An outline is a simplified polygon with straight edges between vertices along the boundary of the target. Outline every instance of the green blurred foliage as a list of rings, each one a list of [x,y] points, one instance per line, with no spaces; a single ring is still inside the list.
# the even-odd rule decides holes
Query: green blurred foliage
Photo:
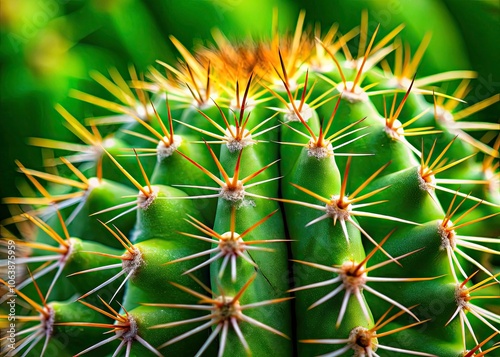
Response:
[[[42,169],[40,148],[26,146],[26,139],[32,136],[74,141],[75,137],[61,125],[61,118],[54,109],[55,103],[60,103],[79,119],[99,114],[99,110],[69,97],[68,93],[71,87],[105,97],[110,96],[89,78],[88,72],[95,70],[105,73],[109,67],[115,67],[126,76],[128,65],[133,64],[140,71],[144,71],[158,59],[172,63],[178,55],[167,36],[173,35],[189,48],[211,40],[211,30],[217,26],[231,39],[270,37],[272,33],[273,9],[277,9],[280,31],[293,31],[300,8],[306,10],[306,24],[320,23],[325,32],[334,22],[340,23],[340,31],[344,33],[360,23],[362,9],[369,9],[369,28],[371,32],[380,23],[380,38],[402,22],[407,24],[402,36],[415,50],[423,37],[429,30],[434,34],[418,75],[454,69],[474,69],[479,71],[478,85],[482,87],[471,94],[471,100],[476,102],[498,92],[500,84],[498,45],[494,45],[500,30],[499,6],[497,1],[439,0],[355,0],[351,1],[337,0],[300,1],[286,0],[189,0],[182,1],[95,0],[1,0],[0,14],[1,118],[0,123],[1,149],[0,172],[0,197],[17,195],[16,181],[21,179],[21,175],[16,175],[15,159],[20,159],[26,167]],[[483,120],[491,120],[496,108],[482,113]],[[8,215],[6,208],[1,206],[0,218]]]

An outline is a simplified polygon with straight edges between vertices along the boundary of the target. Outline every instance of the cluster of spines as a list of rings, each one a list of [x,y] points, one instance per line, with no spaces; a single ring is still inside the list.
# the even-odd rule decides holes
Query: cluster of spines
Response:
[[[5,199],[6,203],[34,206],[4,223],[33,222],[41,231],[35,242],[18,241],[36,254],[19,262],[37,265],[32,275],[17,287],[26,288],[32,281],[42,305],[18,291],[40,315],[24,319],[42,322],[19,333],[28,335],[7,353],[32,353],[43,338],[42,355],[54,331],[65,327],[106,328],[115,334],[104,340],[92,333],[93,345],[81,346],[79,355],[120,340],[110,351],[115,356],[124,348],[127,356],[136,350],[161,355],[159,350],[198,354],[209,351],[217,337],[219,356],[272,351],[289,356],[296,347],[299,354],[378,356],[377,349],[413,355],[484,355],[499,346],[493,343],[500,323],[500,316],[472,300],[498,298],[498,279],[475,255],[462,249],[499,255],[497,238],[459,235],[456,230],[498,215],[498,202],[441,186],[448,184],[495,186],[499,176],[491,158],[498,158],[498,141],[491,148],[464,133],[464,129],[499,130],[496,124],[454,124],[452,111],[465,92],[463,83],[452,97],[421,89],[432,81],[473,76],[467,71],[422,79],[414,79],[428,37],[413,58],[402,61],[403,45],[397,40],[390,44],[402,26],[375,44],[377,29],[368,42],[365,14],[360,29],[335,37],[335,26],[322,39],[310,40],[302,33],[303,13],[293,37],[250,48],[233,47],[219,34],[216,39],[220,50],[202,50],[196,58],[174,39],[185,61],[177,68],[160,62],[176,79],[152,69],[149,83],[141,80],[131,68],[132,89],[114,70],[110,72],[112,81],[97,73],[93,77],[122,103],[118,104],[76,91],[74,97],[120,114],[109,118],[90,118],[91,132],[61,107],[57,107],[71,129],[86,146],[33,138],[32,144],[77,153],[49,160],[48,165],[65,165],[73,178],[26,169],[20,162],[18,166],[39,192],[28,197]],[[488,155],[479,173],[482,179],[434,178],[472,157],[477,149]],[[78,320],[57,302],[53,308],[47,300],[68,299],[67,306],[75,306],[75,299],[100,315],[104,322]],[[418,311],[430,308],[426,297],[440,298],[446,312],[421,320]],[[124,128],[113,136],[102,138],[96,125],[123,123]],[[495,333],[480,341],[467,313]],[[498,95],[458,113],[458,120],[499,100]],[[416,135],[430,134],[445,133],[451,140],[430,145]],[[360,31],[359,58],[352,57],[346,42]],[[383,61],[383,73],[375,68],[376,64],[395,49],[395,70]],[[452,198],[445,214],[435,189],[446,191]],[[423,287],[425,294],[409,294],[397,282]],[[490,212],[457,224],[483,206],[492,207]],[[407,346],[393,346],[392,334],[405,334]],[[59,187],[70,186],[77,190],[54,189],[52,193],[38,181],[42,179]],[[473,285],[469,265],[487,275]],[[434,334],[445,326],[451,331],[446,340],[434,339]],[[98,271],[101,277],[98,282],[79,278]],[[402,310],[388,318],[387,306],[381,300]],[[467,149],[452,149],[457,136]],[[384,115],[372,104],[382,97]],[[186,293],[201,300],[186,305]],[[105,290],[111,295],[108,302],[97,295]],[[423,334],[410,332],[418,325],[425,326]],[[389,116],[386,107],[386,97],[393,97]],[[423,93],[434,96],[430,104],[422,99]],[[344,345],[331,353],[328,344]],[[399,91],[406,93],[396,108]],[[485,288],[487,295],[470,295]],[[450,163],[444,158],[447,153],[456,159]],[[377,290],[370,286],[373,281],[381,283]],[[462,204],[466,207],[452,224]],[[374,247],[365,255],[366,242]],[[373,82],[360,87],[367,76]],[[457,195],[464,199],[454,208]],[[380,276],[367,276],[376,269]],[[153,91],[152,102],[145,90]],[[59,255],[43,255],[43,250]],[[389,324],[390,331],[379,332]]]

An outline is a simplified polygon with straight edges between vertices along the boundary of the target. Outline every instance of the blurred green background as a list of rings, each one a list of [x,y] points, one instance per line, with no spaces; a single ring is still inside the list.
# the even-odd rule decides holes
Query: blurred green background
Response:
[[[105,73],[109,67],[116,67],[127,78],[127,66],[133,64],[140,71],[145,71],[157,58],[173,64],[178,54],[167,37],[172,34],[190,49],[211,39],[211,29],[218,27],[231,39],[270,37],[273,9],[278,9],[280,31],[293,30],[300,9],[306,9],[306,24],[320,23],[325,31],[337,21],[343,34],[360,23],[362,8],[369,11],[369,28],[372,32],[380,22],[380,38],[401,23],[407,24],[401,35],[415,51],[426,32],[432,31],[432,41],[419,69],[419,76],[455,69],[472,69],[480,73],[467,99],[472,104],[500,92],[500,48],[497,41],[500,36],[500,2],[496,0],[368,0],[321,0],[317,1],[267,0],[53,0],[0,0],[1,45],[0,56],[1,71],[0,168],[0,197],[18,195],[16,184],[24,178],[16,172],[15,158],[29,168],[42,169],[41,149],[26,145],[27,137],[43,137],[71,141],[77,140],[62,124],[61,118],[54,108],[55,103],[60,103],[79,119],[100,114],[97,108],[68,97],[69,89],[75,88],[104,97],[110,96],[89,78],[89,71],[96,70]],[[498,104],[478,114],[478,120],[498,121]],[[9,216],[6,207],[1,206],[0,219]]]

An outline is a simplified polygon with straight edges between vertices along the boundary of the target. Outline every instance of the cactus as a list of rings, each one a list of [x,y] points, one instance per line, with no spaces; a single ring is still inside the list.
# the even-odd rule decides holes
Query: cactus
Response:
[[[381,39],[377,29],[368,37],[365,15],[360,26],[348,33],[303,31],[304,16],[301,12],[294,35],[274,35],[270,41],[232,43],[217,32],[214,45],[191,54],[177,39],[171,38],[183,58],[177,65],[160,62],[143,77],[131,67],[129,81],[112,69],[108,77],[97,72],[92,77],[116,99],[110,100],[75,90],[71,96],[112,113],[107,116],[87,119],[84,125],[61,105],[56,107],[66,125],[80,140],[75,144],[34,137],[30,143],[56,152],[46,160],[47,172],[27,168],[20,162],[16,163],[28,182],[20,197],[4,198],[14,214],[2,224],[2,242],[8,257],[0,262],[7,272],[3,285],[1,320],[8,332],[2,341],[2,355],[53,356],[96,354],[106,356],[218,355],[293,356],[483,356],[497,350],[500,326],[498,268],[499,203],[498,188],[499,124],[460,120],[499,100],[499,94],[469,108],[462,100],[473,71],[460,71],[464,80],[452,94],[436,84],[455,81],[457,72],[443,73],[433,79],[417,77],[417,68],[428,38],[413,57],[397,37],[403,25]],[[488,132],[489,144],[466,132],[470,129]],[[358,40],[356,57],[348,50],[348,42]]]

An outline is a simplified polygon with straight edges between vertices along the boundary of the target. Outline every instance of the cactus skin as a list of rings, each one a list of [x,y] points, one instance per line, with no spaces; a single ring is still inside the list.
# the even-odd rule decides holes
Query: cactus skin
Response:
[[[217,49],[200,49],[195,58],[177,40],[173,40],[185,60],[176,67],[164,64],[173,75],[167,78],[152,67],[148,81],[140,81],[133,70],[131,88],[136,88],[140,101],[113,71],[112,82],[100,74],[93,76],[121,102],[120,112],[128,113],[116,133],[104,139],[82,126],[62,106],[57,109],[92,152],[80,166],[63,157],[59,161],[71,175],[65,178],[27,169],[19,163],[20,170],[39,192],[38,197],[6,198],[4,203],[30,205],[34,208],[8,220],[2,228],[3,244],[29,250],[30,256],[17,254],[18,263],[27,266],[32,275],[18,281],[17,297],[27,304],[17,305],[18,327],[25,330],[13,349],[2,342],[2,355],[67,355],[92,353],[133,356],[160,355],[351,356],[482,356],[497,349],[500,318],[495,300],[500,294],[498,279],[499,209],[498,188],[499,125],[478,125],[494,132],[497,138],[491,147],[470,139],[462,130],[442,123],[431,101],[442,104],[445,94],[420,89],[418,79],[376,68],[377,54],[397,38],[377,39],[377,29],[359,48],[357,59],[336,52],[346,39],[326,36],[315,41],[302,32],[303,12],[295,36],[260,44],[233,45],[218,37]],[[34,225],[39,231],[23,240],[6,224]],[[112,110],[113,105],[77,91],[77,98]],[[485,163],[479,164],[469,155],[479,152]],[[37,138],[36,143],[54,148],[54,144]],[[146,91],[153,98],[149,104],[143,100]],[[0,309],[2,325],[9,315]],[[448,184],[468,185],[462,191]],[[100,118],[94,124],[104,124],[108,118]],[[147,108],[132,107],[136,101]],[[52,183],[47,189],[39,181]],[[498,101],[498,94],[487,103]]]

